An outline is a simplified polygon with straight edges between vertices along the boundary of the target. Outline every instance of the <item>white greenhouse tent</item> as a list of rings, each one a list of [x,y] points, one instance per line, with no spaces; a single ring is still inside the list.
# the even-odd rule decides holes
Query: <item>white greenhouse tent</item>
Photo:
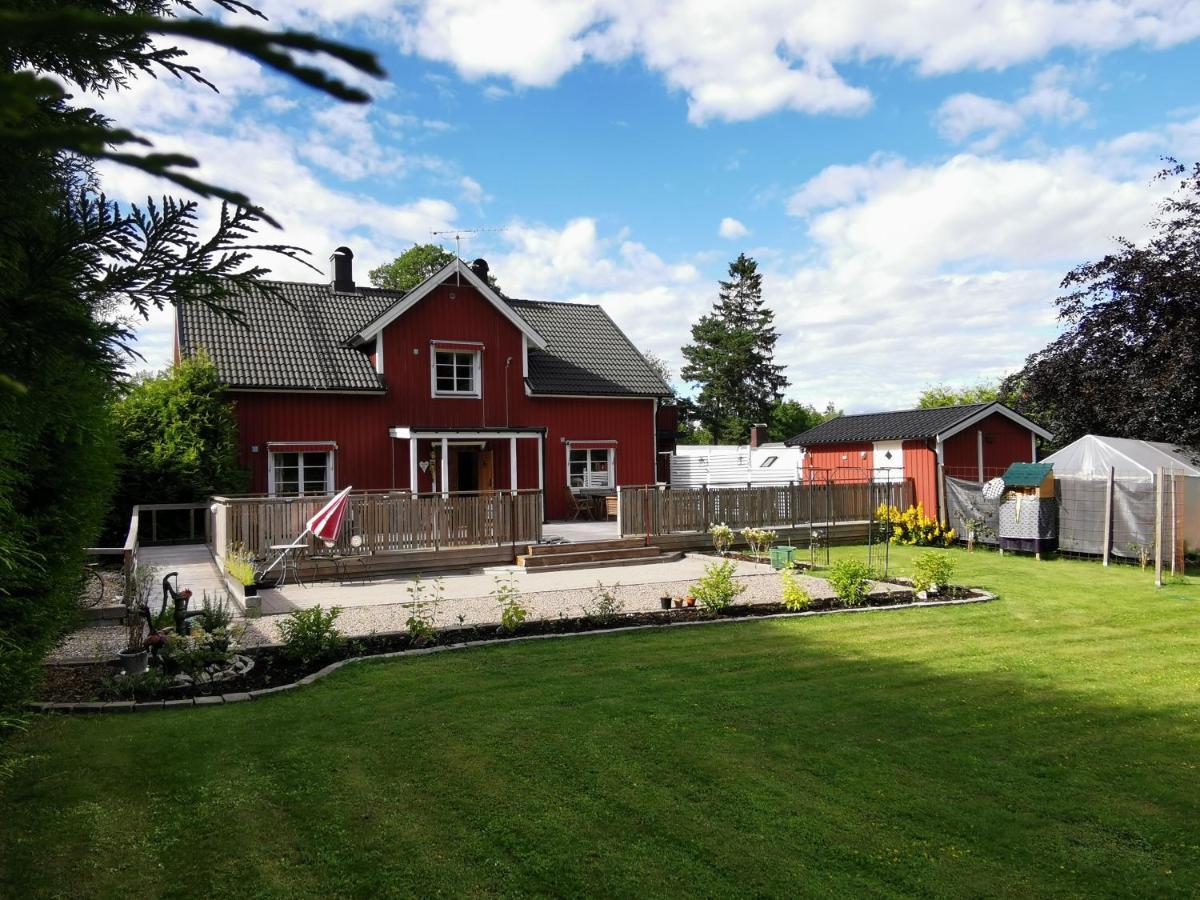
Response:
[[[1040,461],[1053,464],[1056,477],[1084,477],[1107,478],[1111,467],[1116,478],[1153,480],[1161,466],[1169,474],[1200,477],[1200,470],[1190,457],[1172,444],[1132,439],[1086,435]]]
[[[1104,513],[1110,473],[1113,480],[1111,550],[1114,555],[1135,557],[1154,540],[1157,482],[1160,470],[1164,477],[1164,542],[1170,547],[1200,548],[1200,468],[1190,454],[1173,444],[1088,434],[1040,461],[1053,464],[1060,501],[1060,549],[1088,553],[1102,552]]]

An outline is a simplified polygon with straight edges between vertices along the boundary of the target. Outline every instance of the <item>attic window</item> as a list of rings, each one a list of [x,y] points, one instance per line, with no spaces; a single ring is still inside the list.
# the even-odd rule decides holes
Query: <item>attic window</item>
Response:
[[[773,455],[769,456],[760,463],[760,468],[767,468],[772,466],[777,460],[779,456]]]
[[[432,387],[434,396],[480,397],[480,353],[476,351],[436,350],[432,355]]]

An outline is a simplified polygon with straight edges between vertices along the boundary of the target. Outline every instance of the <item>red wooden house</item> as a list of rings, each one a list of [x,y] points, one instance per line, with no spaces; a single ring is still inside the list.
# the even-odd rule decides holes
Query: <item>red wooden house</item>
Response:
[[[995,402],[926,409],[839,416],[788,440],[787,445],[805,448],[805,477],[830,478],[836,481],[912,478],[917,502],[921,502],[928,516],[937,517],[939,510],[938,470],[940,466],[946,476],[981,481],[1000,476],[1012,462],[1036,462],[1038,438],[1050,439],[1052,434],[1000,403]]]
[[[351,251],[343,246],[332,255],[333,278],[330,284],[277,282],[275,296],[237,295],[227,304],[240,312],[243,324],[198,304],[180,308],[176,324],[176,356],[207,352],[236,404],[242,461],[252,472],[252,491],[275,495],[321,494],[351,484],[357,489],[393,489],[426,492],[543,489],[548,518],[565,516],[571,504],[567,492],[609,494],[621,485],[655,482],[657,409],[670,389],[605,312],[597,305],[511,299],[489,288],[485,261],[467,265],[458,259],[406,294],[354,284]]]

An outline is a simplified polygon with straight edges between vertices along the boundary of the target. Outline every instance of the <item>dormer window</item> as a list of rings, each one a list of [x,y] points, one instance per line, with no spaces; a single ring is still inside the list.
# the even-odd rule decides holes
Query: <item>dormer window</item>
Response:
[[[471,350],[459,350],[435,349],[432,355],[432,390],[434,396],[461,397],[479,397],[481,380],[480,365],[481,352]]]

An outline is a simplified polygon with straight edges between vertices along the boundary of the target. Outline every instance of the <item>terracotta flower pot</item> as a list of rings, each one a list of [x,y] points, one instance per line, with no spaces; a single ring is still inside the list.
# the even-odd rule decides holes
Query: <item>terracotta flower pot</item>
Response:
[[[683,605],[683,598],[674,598],[674,604],[675,608],[681,608]]]
[[[686,605],[689,607],[694,607],[696,604],[696,599],[692,596],[688,596],[686,599]]]

